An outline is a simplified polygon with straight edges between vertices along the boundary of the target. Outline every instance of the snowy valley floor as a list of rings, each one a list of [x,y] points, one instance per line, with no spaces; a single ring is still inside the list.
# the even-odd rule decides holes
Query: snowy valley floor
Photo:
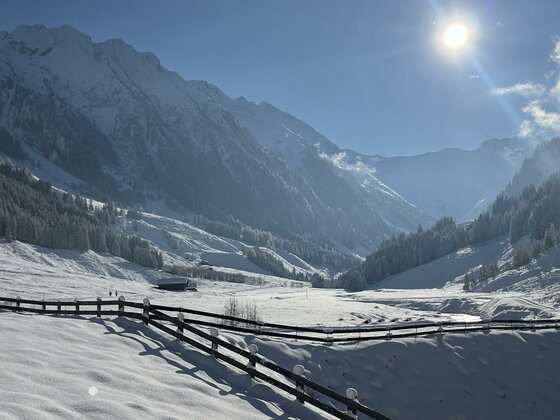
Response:
[[[248,418],[321,418],[316,413],[269,387],[219,363],[212,358],[151,330],[139,322],[127,320],[44,316],[0,312],[0,418]],[[395,418],[510,419],[554,419],[560,407],[556,394],[560,386],[560,333],[557,329],[537,332],[503,332],[439,335],[379,342],[328,346],[315,343],[224,334],[232,341],[258,344],[261,354],[287,368],[301,362],[311,373],[312,379],[341,393],[350,385],[358,390],[362,402]],[[457,283],[438,289],[394,290],[383,289],[354,293],[293,287],[271,277],[263,287],[200,280],[197,294],[156,291],[148,282],[161,275],[114,257],[68,251],[53,251],[18,243],[1,243],[0,248],[0,295],[51,299],[62,298],[108,296],[109,290],[117,290],[129,300],[139,301],[147,295],[152,301],[221,313],[224,303],[232,296],[256,303],[265,321],[302,325],[360,325],[365,322],[406,322],[416,320],[477,319],[481,317],[559,316],[558,306],[534,294],[529,297],[522,291],[464,293]]]

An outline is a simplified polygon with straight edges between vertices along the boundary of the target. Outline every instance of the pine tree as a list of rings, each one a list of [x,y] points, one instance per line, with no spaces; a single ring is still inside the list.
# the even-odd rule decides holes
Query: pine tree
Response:
[[[12,242],[16,240],[17,234],[17,222],[15,217],[8,216],[6,224],[6,234],[5,234],[7,243],[8,242]]]
[[[463,288],[464,291],[468,291],[472,290],[472,286],[473,287],[471,279],[469,273],[465,273],[463,280],[464,283]]]
[[[520,248],[514,256],[513,260],[513,264],[514,268],[519,268],[527,264],[531,261],[531,257],[527,251],[523,248]]]
[[[544,237],[544,246],[546,250],[550,249],[558,243],[558,233],[554,224],[555,223],[551,223],[547,229],[546,229]]]

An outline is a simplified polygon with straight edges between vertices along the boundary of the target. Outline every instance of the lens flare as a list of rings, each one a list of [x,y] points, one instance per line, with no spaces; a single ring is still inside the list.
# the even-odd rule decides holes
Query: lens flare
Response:
[[[458,49],[465,45],[465,44],[469,38],[469,32],[465,26],[459,23],[456,23],[449,26],[445,31],[443,38],[445,45],[452,49]]]

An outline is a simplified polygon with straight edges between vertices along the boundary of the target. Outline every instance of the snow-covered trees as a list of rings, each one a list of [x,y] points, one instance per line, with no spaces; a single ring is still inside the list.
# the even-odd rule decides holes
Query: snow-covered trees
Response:
[[[87,200],[79,196],[73,198],[66,194],[61,196],[52,190],[50,184],[32,179],[26,171],[20,170],[9,164],[0,164],[0,237],[5,237],[7,241],[18,240],[51,248],[74,249],[81,251],[92,250],[103,253],[108,252],[145,266],[159,268],[163,265],[163,259],[160,253],[150,247],[148,242],[134,236],[127,237],[117,235],[108,228],[109,221],[115,218],[116,211],[114,207],[93,208]]]
[[[532,253],[539,255],[544,251],[559,242],[559,234],[556,226],[560,225],[560,174],[552,176],[538,187],[531,185],[525,188],[517,198],[500,194],[490,208],[470,224],[458,225],[450,218],[441,219],[429,229],[419,229],[414,233],[395,236],[382,242],[376,251],[367,257],[364,263],[339,277],[337,285],[353,290],[379,281],[392,275],[429,262],[467,245],[476,245],[509,233],[511,243],[516,243],[522,236],[527,236],[538,243]],[[514,258],[513,265],[519,267],[531,261],[531,254],[526,250],[520,250]],[[494,276],[496,270],[492,267],[482,267],[480,273],[481,281]]]
[[[489,279],[496,277],[500,272],[500,270],[495,262],[487,265],[481,265],[478,269],[478,275],[472,271],[468,271],[463,277],[463,290],[470,291],[474,289],[475,287],[485,283]]]
[[[283,262],[265,249],[254,247],[248,250],[246,255],[248,259],[258,266],[268,271],[274,275],[281,277],[294,279],[297,280],[307,280],[307,278],[302,272],[296,272],[295,267],[291,270],[285,267]]]
[[[474,284],[474,280],[470,272],[466,272],[463,278],[463,284],[464,282],[463,289],[463,290],[468,291],[472,290]]]
[[[557,229],[554,223],[551,223],[547,229],[546,229],[544,237],[544,245],[545,249],[549,249],[554,246],[560,242],[560,233]]]
[[[513,258],[513,266],[514,268],[518,268],[523,266],[527,264],[531,261],[531,256],[527,250],[523,248],[520,248],[516,253]]]
[[[324,244],[318,244],[310,243],[295,239],[286,239],[271,232],[251,227],[237,220],[231,218],[227,221],[221,221],[213,220],[201,215],[195,215],[192,219],[192,223],[213,234],[239,240],[251,245],[258,246],[281,249],[296,255],[312,265],[321,266],[327,266],[339,271],[346,270],[358,264],[360,260],[354,256],[346,254],[331,247]]]
[[[468,243],[469,239],[468,233],[462,226],[457,226],[452,218],[446,217],[440,220],[429,229],[419,229],[414,233],[407,235],[403,233],[384,241],[374,253],[367,257],[365,262],[358,268],[338,277],[338,284],[351,290],[356,290],[365,287],[367,283],[372,284],[389,276],[425,263],[442,256]]]

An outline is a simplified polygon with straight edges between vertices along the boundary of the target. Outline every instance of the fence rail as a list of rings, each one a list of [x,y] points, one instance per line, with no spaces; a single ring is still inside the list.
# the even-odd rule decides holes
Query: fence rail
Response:
[[[390,420],[390,418],[359,402],[357,392],[352,388],[348,389],[345,396],[306,378],[304,368],[297,364],[292,371],[280,366],[259,354],[256,344],[249,345],[249,350],[234,345],[220,338],[216,327],[224,329],[224,324],[205,322],[185,318],[184,313],[194,313],[205,316],[217,317],[217,314],[158,305],[151,305],[147,298],[142,302],[127,302],[122,296],[115,300],[93,300],[53,301],[0,297],[0,310],[55,315],[69,315],[118,316],[141,320],[146,324],[166,333],[248,374],[253,378],[262,380],[285,392],[295,396],[300,402],[309,404],[337,418],[350,420],[358,418],[358,413],[380,420]],[[255,329],[243,328],[235,328],[234,331],[255,333]],[[246,321],[239,318],[223,316],[223,319],[231,321]],[[210,332],[203,331],[195,325],[210,326]],[[274,372],[281,376],[281,380],[270,375],[267,371]],[[330,400],[324,401],[316,397],[315,392]],[[129,311],[125,308],[141,309],[142,312]],[[170,311],[177,312],[177,317],[166,314]],[[226,352],[239,356],[249,362],[245,362]],[[291,336],[271,331],[276,336]],[[116,306],[118,309],[104,309],[108,306]],[[339,408],[334,404],[342,404],[346,408]],[[96,309],[83,309],[92,306]],[[312,396],[309,390],[315,391]],[[315,336],[308,339],[316,340]],[[209,345],[200,340],[208,341]],[[188,333],[195,337],[186,335]]]
[[[560,319],[508,320],[502,320],[494,319],[464,322],[454,321],[428,322],[407,322],[400,324],[381,324],[372,326],[350,327],[305,327],[255,321],[208,312],[178,307],[159,305],[152,305],[152,309],[168,312],[177,312],[217,319],[217,322],[210,321],[193,318],[188,318],[190,324],[216,328],[236,332],[306,341],[329,343],[380,340],[385,340],[389,338],[402,338],[440,333],[446,333],[477,332],[490,330],[507,330],[548,329],[560,327]],[[139,309],[143,304],[137,303],[130,303]],[[227,322],[236,323],[233,325]]]
[[[261,322],[179,307],[160,305],[152,305],[147,298],[142,302],[127,302],[122,295],[119,299],[106,300],[96,299],[78,300],[39,300],[4,297],[0,297],[0,310],[56,315],[120,316],[143,321],[146,325],[150,325],[230,365],[297,397],[302,403],[306,402],[329,414],[342,419],[355,419],[358,412],[375,419],[385,420],[389,418],[359,402],[356,390],[349,388],[346,397],[306,378],[303,367],[298,371],[287,369],[278,365],[259,354],[255,346],[249,350],[239,347],[219,338],[218,329],[250,334],[320,342],[329,344],[339,342],[394,339],[441,333],[465,333],[495,330],[519,330],[560,329],[560,319],[510,320],[497,320],[491,319],[472,322],[447,321],[443,322],[412,322],[396,325],[380,325],[364,327],[343,328],[329,327],[303,327]],[[305,390],[312,390],[332,400],[328,402],[320,400]],[[185,314],[221,320],[216,322],[186,317]],[[219,347],[249,361],[243,362],[223,351],[219,351]],[[266,370],[274,372],[282,377],[284,382],[269,375]],[[345,405],[347,410],[337,408],[333,402]],[[229,325],[225,322],[238,323],[246,326]],[[200,329],[201,326],[210,328],[209,332]],[[108,306],[116,307],[116,309],[104,309]],[[266,371],[258,370],[256,366],[260,366]],[[142,310],[134,312],[126,309]],[[177,316],[172,316],[168,312],[173,312]],[[96,309],[83,309],[92,306]],[[190,333],[194,338],[185,334]]]

